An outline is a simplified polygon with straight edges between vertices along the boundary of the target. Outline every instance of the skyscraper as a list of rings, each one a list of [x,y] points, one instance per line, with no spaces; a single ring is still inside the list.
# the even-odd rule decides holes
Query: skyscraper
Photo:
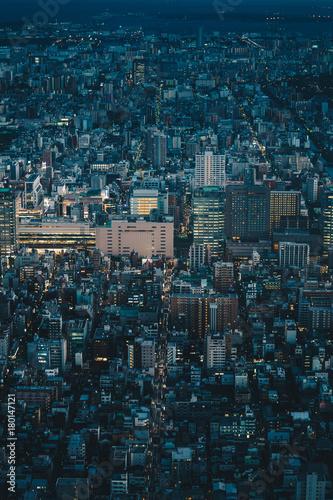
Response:
[[[149,75],[149,60],[145,59],[141,59],[137,58],[139,59],[134,59],[133,64],[133,81],[134,85],[136,85],[140,83],[147,83]]]
[[[224,239],[225,207],[225,195],[220,187],[207,186],[195,190],[193,200],[193,233],[195,245],[204,245],[209,248],[210,259],[217,259],[222,258],[223,253]]]
[[[321,198],[322,220],[321,227],[322,231],[323,241],[323,247],[326,252],[329,248],[333,246],[333,186],[328,186],[321,190]]]
[[[271,191],[270,196],[270,231],[279,230],[281,223],[281,218],[285,216],[290,217],[300,217],[300,212],[301,196],[299,191]]]
[[[197,31],[197,47],[200,48],[204,45],[205,38],[204,27],[200,26]]]
[[[234,239],[255,240],[259,238],[266,238],[269,234],[269,210],[270,202],[268,186],[229,185],[226,188],[226,237]]]
[[[153,167],[161,167],[165,166],[166,162],[167,148],[167,137],[162,133],[153,129],[147,130],[146,139],[146,148],[147,158],[152,160]]]
[[[307,199],[310,203],[314,203],[317,201],[318,197],[318,181],[319,177],[317,174],[313,177],[309,177],[307,180]]]
[[[196,187],[209,186],[214,186],[225,187],[225,155],[217,155],[213,154],[213,151],[206,151],[204,155],[198,153],[195,158],[195,183]]]
[[[0,254],[4,256],[8,256],[15,250],[17,243],[17,228],[18,206],[19,201],[15,190],[8,188],[1,188],[0,191]]]

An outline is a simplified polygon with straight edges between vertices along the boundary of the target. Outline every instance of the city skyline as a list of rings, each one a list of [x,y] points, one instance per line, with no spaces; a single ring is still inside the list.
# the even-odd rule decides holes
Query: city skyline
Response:
[[[332,500],[333,492],[333,68],[332,3],[242,0],[130,2],[58,0],[0,2],[0,369],[0,497],[9,500]]]

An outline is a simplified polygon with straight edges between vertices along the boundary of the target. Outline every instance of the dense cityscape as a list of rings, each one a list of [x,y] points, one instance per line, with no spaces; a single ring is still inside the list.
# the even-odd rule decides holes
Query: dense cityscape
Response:
[[[262,31],[231,32],[209,29],[197,19],[197,28],[179,29],[142,28],[142,13],[133,11],[115,29],[110,11],[98,13],[85,23],[55,19],[61,0],[51,0],[48,11],[41,8],[28,21],[0,25],[0,464],[0,498],[27,500],[191,500],[333,500],[333,474],[333,43],[330,7],[303,19],[327,29],[305,34],[281,26],[280,14],[265,14]],[[224,14],[236,15],[235,0],[213,4],[222,24]]]

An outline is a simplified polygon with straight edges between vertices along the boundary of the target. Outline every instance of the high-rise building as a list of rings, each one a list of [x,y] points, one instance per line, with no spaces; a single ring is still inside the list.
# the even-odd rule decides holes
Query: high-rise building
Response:
[[[190,248],[189,256],[190,262],[190,270],[193,271],[199,271],[201,267],[205,264],[206,259],[206,255],[205,246],[203,245],[192,245]]]
[[[212,186],[207,186],[195,190],[193,200],[193,240],[195,245],[205,245],[209,252],[209,260],[222,258],[223,254],[224,240],[225,208],[225,194],[221,188]]]
[[[324,500],[325,498],[326,486],[327,482],[324,476],[315,472],[311,472],[313,473],[299,474],[297,476],[296,489],[296,493],[295,500]]]
[[[245,167],[245,172],[244,181],[245,185],[251,186],[249,185],[255,185],[256,179],[256,169],[253,167],[247,166],[249,167]]]
[[[207,369],[216,368],[222,368],[225,366],[226,356],[226,342],[223,333],[215,333],[213,334],[208,334],[205,339],[205,343],[206,367]]]
[[[213,154],[213,151],[206,151],[205,154],[197,154],[195,158],[195,183],[196,187],[209,186],[214,186],[225,187],[225,155],[217,155]]]
[[[17,245],[17,222],[19,201],[16,193],[13,189],[5,188],[0,188],[0,255],[7,256],[14,252]]]
[[[135,189],[130,199],[130,206],[131,214],[136,215],[150,215],[151,210],[157,210],[159,215],[168,215],[168,197],[167,193],[161,193],[157,190],[151,189]]]
[[[174,193],[168,193],[168,201],[167,199],[168,207],[168,214],[173,217],[174,221],[174,227],[176,231],[179,228],[181,220],[182,210],[182,203],[181,198],[178,194]]]
[[[146,150],[147,158],[151,160],[153,167],[164,167],[166,163],[167,151],[167,136],[155,129],[149,129],[146,134]]]
[[[203,338],[208,331],[220,332],[227,328],[235,329],[237,325],[238,309],[238,298],[236,294],[219,294],[197,293],[173,293],[170,298],[171,320],[172,325],[183,315],[186,319],[186,325],[190,336],[194,338]]]
[[[147,59],[142,59],[138,58],[133,60],[133,81],[134,85],[146,83],[148,82],[149,74],[149,60]]]
[[[269,236],[269,213],[270,199],[268,186],[264,186],[250,185],[250,186],[238,184],[239,185],[230,185],[226,186],[226,237],[232,239],[255,240],[259,238],[265,238]]]
[[[51,368],[58,368],[61,374],[65,370],[65,366],[67,359],[67,341],[63,338],[56,340],[52,340],[50,343],[50,358]]]
[[[318,181],[319,177],[317,174],[313,177],[308,177],[307,182],[307,199],[310,203],[314,203],[317,201],[318,197]]]
[[[279,229],[281,224],[281,217],[299,217],[300,215],[301,196],[299,191],[271,191],[270,196],[270,230],[271,232]]]
[[[31,174],[27,179],[24,184],[24,190],[22,203],[24,208],[29,209],[39,208],[43,200],[43,191],[42,186],[40,182],[40,176],[37,174]]]
[[[67,331],[68,351],[68,358],[73,359],[76,353],[84,353],[86,344],[88,328],[87,320],[83,319],[72,319],[68,321]]]
[[[50,316],[48,320],[48,324],[49,334],[51,339],[61,339],[62,337],[62,314],[58,312],[53,312]]]
[[[204,27],[202,26],[200,26],[197,31],[197,48],[201,48],[204,45],[205,37]]]
[[[321,224],[323,240],[323,249],[327,252],[328,248],[333,247],[333,186],[328,186],[321,190],[321,203],[322,215]]]
[[[171,319],[171,324],[174,324],[183,316],[186,322],[186,326],[190,336],[194,338],[203,338],[208,331],[209,321],[209,304],[215,300],[212,295],[207,295],[191,293],[180,293],[171,295],[170,299]]]
[[[310,248],[308,244],[303,243],[283,242],[279,242],[279,265],[283,267],[295,266],[300,268],[304,268],[309,262],[309,250]]]
[[[142,337],[137,337],[134,342],[129,343],[127,351],[128,353],[128,364],[129,368],[133,368],[142,369],[146,368],[150,369],[155,367],[155,340],[149,339],[145,339]]]
[[[214,263],[214,288],[216,291],[224,293],[228,291],[228,289],[232,288],[234,283],[234,267],[233,263],[229,262],[224,262],[220,261]]]
[[[155,366],[155,340],[145,339],[141,344],[141,367],[144,368],[154,368]]]

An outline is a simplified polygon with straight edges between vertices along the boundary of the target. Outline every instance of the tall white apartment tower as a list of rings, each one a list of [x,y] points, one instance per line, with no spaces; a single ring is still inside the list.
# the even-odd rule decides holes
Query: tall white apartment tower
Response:
[[[313,177],[309,177],[307,180],[307,198],[310,203],[314,203],[317,201],[318,197],[318,183],[319,177],[316,173]]]
[[[203,154],[196,154],[195,171],[195,183],[196,187],[209,186],[219,186],[225,188],[225,155],[217,155],[213,154],[213,151],[207,151]]]
[[[222,368],[225,366],[226,356],[226,344],[225,339],[222,333],[214,333],[212,334],[208,334],[205,339],[206,345],[206,369],[217,368]]]

